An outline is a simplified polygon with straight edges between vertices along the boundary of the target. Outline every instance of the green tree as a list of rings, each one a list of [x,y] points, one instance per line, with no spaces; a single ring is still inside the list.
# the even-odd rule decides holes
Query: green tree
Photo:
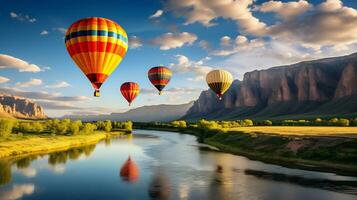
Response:
[[[337,125],[340,126],[349,126],[350,122],[348,119],[344,119],[342,118],[338,120]]]
[[[3,119],[1,120],[0,121],[0,136],[6,136],[12,133],[12,130],[15,124],[15,120]]]
[[[262,123],[262,125],[267,126],[272,126],[273,124],[271,120],[264,120]]]
[[[110,120],[106,120],[104,123],[104,131],[109,132],[112,130],[112,122]]]
[[[69,132],[73,135],[77,135],[80,131],[81,127],[82,129],[82,124],[81,120],[77,120],[72,122],[71,123],[69,127]]]
[[[253,126],[254,125],[252,120],[248,119],[247,119],[243,120],[244,127],[245,126]]]

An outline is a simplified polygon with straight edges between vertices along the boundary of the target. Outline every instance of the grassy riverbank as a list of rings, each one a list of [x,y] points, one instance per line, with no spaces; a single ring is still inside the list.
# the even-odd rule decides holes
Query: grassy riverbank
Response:
[[[269,163],[281,165],[289,167],[306,169],[320,171],[334,172],[340,174],[353,175],[357,175],[357,128],[353,127],[281,127],[277,126],[271,127],[246,127],[219,129],[203,129],[196,126],[182,127],[181,128],[164,125],[146,124],[134,125],[135,128],[144,129],[150,129],[172,131],[196,135],[199,141],[217,147],[222,151],[245,156],[251,159],[258,160]]]
[[[123,135],[127,133],[123,132],[113,132],[109,133],[102,131],[96,131],[92,134],[88,135],[78,135],[62,136],[40,135],[31,135],[21,136],[14,134],[12,134],[5,138],[1,138],[0,143],[0,158],[12,157],[21,156],[31,155],[43,153],[50,153],[52,152],[66,150],[70,148],[83,146],[96,143],[103,139],[111,137],[117,135]]]

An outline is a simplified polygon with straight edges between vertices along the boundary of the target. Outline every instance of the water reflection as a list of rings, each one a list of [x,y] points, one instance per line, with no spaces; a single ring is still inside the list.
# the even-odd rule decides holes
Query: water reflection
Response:
[[[33,184],[23,184],[17,185],[15,184],[8,190],[3,191],[2,189],[0,192],[0,199],[3,200],[13,200],[20,199],[24,196],[33,194],[35,190],[35,185]]]
[[[68,159],[75,160],[79,159],[81,155],[85,155],[87,157],[91,155],[91,154],[94,150],[96,146],[97,145],[89,145],[83,147],[73,148],[66,151],[57,152],[49,154],[48,163],[52,165],[63,164],[65,164],[66,163]]]
[[[12,178],[11,168],[11,164],[9,162],[5,161],[0,161],[0,186],[3,185],[4,185],[10,182]]]
[[[248,169],[247,169],[243,172],[247,175],[251,175],[262,179],[277,181],[280,182],[284,182],[296,184],[301,185],[307,187],[311,187],[340,192],[357,195],[357,182],[353,181],[336,181],[323,179],[319,179],[307,178],[299,176],[293,175],[289,175],[278,173],[274,173],[263,171]]]
[[[139,169],[133,159],[132,159],[130,155],[127,160],[123,165],[120,170],[120,176],[124,181],[131,182],[136,182],[139,178]]]
[[[163,169],[158,169],[152,179],[149,185],[148,193],[150,198],[155,199],[163,200],[170,199],[171,192],[171,188],[169,179],[166,175]]]

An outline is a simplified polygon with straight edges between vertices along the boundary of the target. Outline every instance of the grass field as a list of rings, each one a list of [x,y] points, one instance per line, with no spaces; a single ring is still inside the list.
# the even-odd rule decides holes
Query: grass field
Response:
[[[251,127],[244,127],[224,129],[226,131],[237,131],[251,133],[263,133],[268,134],[291,135],[295,135],[304,136],[302,135],[311,136],[331,136],[346,137],[350,137],[357,138],[357,127],[337,127],[307,126],[255,126]]]
[[[20,156],[36,154],[41,153],[48,153],[61,150],[65,150],[73,147],[77,147],[89,144],[94,144],[103,139],[111,136],[112,135],[117,135],[124,134],[124,132],[119,132],[109,133],[98,131],[95,133],[87,135],[63,136],[38,135],[18,136],[13,134],[5,138],[0,139],[0,158],[8,157],[13,156]]]

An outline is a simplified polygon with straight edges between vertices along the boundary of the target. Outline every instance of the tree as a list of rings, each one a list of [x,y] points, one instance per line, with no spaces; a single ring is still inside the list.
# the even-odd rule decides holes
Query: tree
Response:
[[[264,120],[262,123],[262,125],[267,126],[272,126],[273,124],[271,120]]]
[[[246,126],[253,126],[254,125],[252,120],[248,119],[246,119],[243,121],[245,127]]]
[[[349,126],[350,122],[348,119],[344,119],[342,118],[340,119],[339,119],[337,123],[339,127],[340,126]]]
[[[78,121],[74,121],[70,124],[69,128],[69,132],[73,135],[77,135],[80,131],[81,127],[82,129],[82,124],[81,120],[76,120]]]
[[[110,120],[106,120],[104,123],[104,131],[109,132],[110,132],[112,128],[112,124]]]
[[[0,136],[6,136],[12,133],[12,130],[14,126],[15,122],[14,120],[3,119],[1,120],[0,121]]]
[[[132,121],[128,121],[124,123],[124,129],[130,131],[132,131],[132,127],[133,125]]]

